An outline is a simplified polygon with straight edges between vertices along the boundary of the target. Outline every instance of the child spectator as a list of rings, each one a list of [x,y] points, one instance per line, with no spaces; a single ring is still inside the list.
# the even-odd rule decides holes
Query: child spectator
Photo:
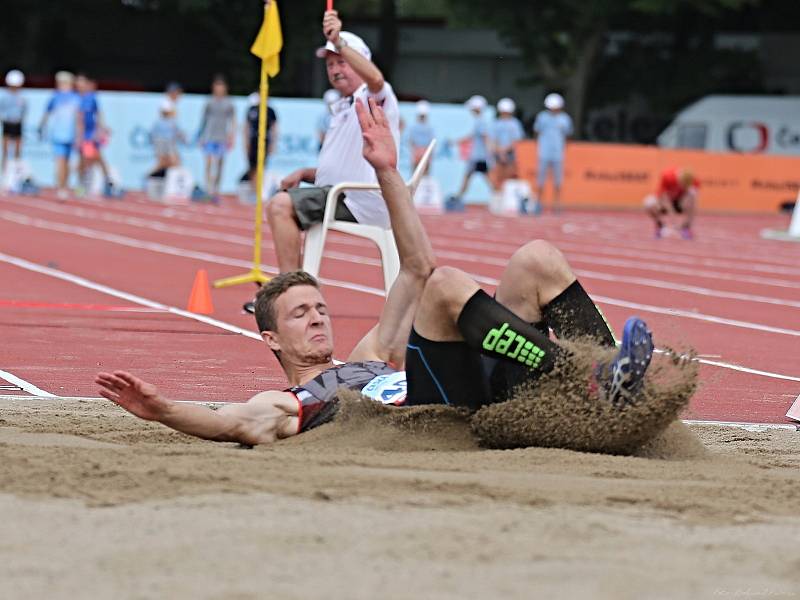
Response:
[[[0,164],[0,174],[5,172],[10,147],[14,146],[14,159],[20,160],[21,154],[22,128],[27,108],[27,103],[20,92],[25,81],[24,74],[18,70],[12,70],[7,73],[5,80],[7,89],[0,97],[0,120],[2,124],[2,158]]]

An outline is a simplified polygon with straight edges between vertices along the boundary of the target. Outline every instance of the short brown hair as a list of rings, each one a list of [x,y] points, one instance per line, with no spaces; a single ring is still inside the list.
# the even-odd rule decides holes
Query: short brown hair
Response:
[[[299,270],[281,274],[271,279],[261,287],[256,296],[255,303],[255,316],[259,331],[276,331],[276,316],[274,306],[276,299],[294,286],[307,285],[319,289],[319,283],[313,276],[303,271]]]

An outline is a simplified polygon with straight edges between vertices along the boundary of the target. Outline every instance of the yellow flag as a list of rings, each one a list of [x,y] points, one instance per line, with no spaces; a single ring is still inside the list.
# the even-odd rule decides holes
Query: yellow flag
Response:
[[[267,72],[270,77],[273,77],[280,72],[279,54],[283,44],[282,34],[277,4],[276,0],[270,0],[266,10],[263,23],[256,39],[251,48],[251,52],[266,62]]]

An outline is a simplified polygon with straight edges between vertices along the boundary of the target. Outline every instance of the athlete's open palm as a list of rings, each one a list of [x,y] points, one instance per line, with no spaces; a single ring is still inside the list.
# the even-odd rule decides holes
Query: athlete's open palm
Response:
[[[377,171],[387,168],[396,168],[397,162],[397,153],[393,136],[384,112],[372,97],[368,98],[369,108],[365,107],[360,100],[356,100],[355,106],[362,132],[363,144],[363,156],[373,167]]]
[[[160,420],[169,408],[170,402],[160,397],[156,387],[124,371],[115,371],[113,374],[102,372],[97,375],[95,383],[102,387],[98,392],[106,398],[144,420]]]

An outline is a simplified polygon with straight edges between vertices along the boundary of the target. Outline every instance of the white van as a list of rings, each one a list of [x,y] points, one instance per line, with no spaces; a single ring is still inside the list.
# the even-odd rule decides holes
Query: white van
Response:
[[[800,96],[711,95],[703,98],[681,111],[674,120],[658,137],[658,145],[667,148],[701,149],[710,151],[786,155],[800,155]]]

